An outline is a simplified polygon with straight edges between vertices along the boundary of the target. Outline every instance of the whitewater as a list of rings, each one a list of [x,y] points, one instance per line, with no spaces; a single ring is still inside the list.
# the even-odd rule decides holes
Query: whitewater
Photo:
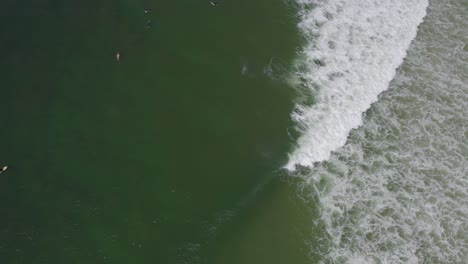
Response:
[[[291,174],[304,178],[300,193],[319,212],[318,226],[323,227],[324,233],[311,238],[311,255],[318,255],[323,263],[464,263],[468,257],[468,194],[467,166],[468,146],[467,138],[468,90],[467,6],[460,1],[394,0],[331,0],[327,1],[297,0],[299,5],[300,29],[307,42],[299,55],[303,60],[297,67],[296,76],[302,90],[311,97],[308,103],[298,104],[292,116],[301,135],[285,166]]]

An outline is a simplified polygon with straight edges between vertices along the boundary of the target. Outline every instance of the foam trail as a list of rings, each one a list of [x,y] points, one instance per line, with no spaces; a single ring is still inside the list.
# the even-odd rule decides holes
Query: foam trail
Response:
[[[396,69],[402,62],[406,55],[406,51],[416,35],[418,25],[423,21],[428,0],[297,0],[301,8],[300,15],[302,21],[299,26],[309,43],[303,50],[304,64],[300,68],[305,68],[297,73],[304,85],[314,96],[316,103],[312,105],[297,105],[292,117],[299,125],[301,132],[297,147],[289,157],[289,161],[285,167],[289,170],[294,170],[296,165],[311,166],[316,162],[327,160],[331,152],[344,145],[350,131],[362,124],[362,113],[368,109],[382,91],[386,90],[395,73]]]

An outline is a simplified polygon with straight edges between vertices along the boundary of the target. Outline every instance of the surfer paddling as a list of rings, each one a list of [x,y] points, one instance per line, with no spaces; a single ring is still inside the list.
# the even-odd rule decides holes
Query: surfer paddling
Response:
[[[120,60],[120,54],[118,51],[116,54],[116,58],[119,63]]]
[[[0,174],[4,172],[8,169],[8,166],[3,166],[0,170]]]

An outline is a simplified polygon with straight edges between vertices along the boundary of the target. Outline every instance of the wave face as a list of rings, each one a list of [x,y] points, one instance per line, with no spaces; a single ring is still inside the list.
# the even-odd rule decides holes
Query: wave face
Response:
[[[376,6],[377,1],[361,1],[367,5],[347,3],[338,8],[334,1],[317,3],[318,10],[304,11],[302,28],[329,10],[341,10],[341,18],[326,19],[320,27],[315,27],[308,33],[319,32],[319,43],[325,42],[325,25],[334,19],[344,20],[340,33],[332,30],[335,39],[344,34],[343,41],[353,40],[359,48],[337,43],[348,48],[336,53],[336,60],[330,54],[319,56],[321,49],[308,48],[310,59],[323,58],[325,67],[312,67],[310,75],[317,71],[316,77],[304,75],[310,82],[323,80],[328,85],[320,84],[318,106],[306,107],[295,116],[301,122],[312,122],[305,131],[298,150],[291,157],[289,168],[294,168],[295,164],[311,165],[313,161],[327,159],[311,167],[311,171],[300,175],[304,178],[302,194],[318,207],[320,219],[317,224],[324,232],[311,239],[312,255],[318,255],[323,263],[465,263],[468,258],[468,133],[468,52],[467,39],[468,33],[467,4],[457,0],[433,0],[428,8],[428,14],[409,50],[408,55],[388,89],[366,113],[362,126],[352,131],[345,145],[337,149],[328,157],[328,152],[342,143],[349,128],[360,123],[360,111],[376,98],[376,94],[383,89],[405,52],[403,48],[407,46],[424,14],[426,1],[392,1]],[[345,28],[372,28],[372,34],[387,34],[400,34],[387,28],[387,15],[382,13],[386,7],[396,20],[392,28],[406,31],[406,39],[390,40],[387,47],[376,38],[366,39],[378,47],[371,47],[363,40],[357,41],[356,33],[343,32]],[[333,66],[339,69],[345,67],[348,71],[336,80],[327,80],[322,74]],[[350,58],[343,54],[355,49],[362,53],[375,55],[348,62]],[[365,18],[356,18],[359,5],[371,20],[378,20],[378,26],[364,23]],[[382,61],[383,67],[377,67],[376,60]],[[328,144],[322,145],[319,136]],[[397,58],[383,58],[384,55]],[[331,122],[337,122],[336,129]]]
[[[303,70],[297,73],[304,85],[315,98],[314,105],[297,105],[292,117],[299,125],[301,136],[298,140],[298,146],[290,156],[286,168],[293,171],[296,165],[311,166],[315,162],[326,160],[330,157],[330,153],[345,144],[349,132],[362,124],[362,113],[368,109],[373,102],[377,101],[378,95],[387,88],[395,73],[397,67],[402,63],[409,45],[416,35],[418,25],[422,22],[428,2],[427,0],[299,0],[301,22],[299,26],[309,43],[303,51],[304,64],[300,66]]]

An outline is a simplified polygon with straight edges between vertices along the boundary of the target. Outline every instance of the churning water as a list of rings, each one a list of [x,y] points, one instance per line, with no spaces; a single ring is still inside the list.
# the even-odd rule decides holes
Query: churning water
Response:
[[[372,0],[348,1],[336,0],[322,1],[300,0],[301,29],[309,43],[303,50],[304,63],[298,72],[302,85],[315,98],[311,105],[298,105],[292,116],[302,134],[285,168],[292,171],[299,165],[311,168],[305,172],[295,172],[304,179],[301,194],[310,199],[311,203],[318,208],[319,218],[318,225],[323,227],[325,233],[312,239],[312,253],[320,255],[324,263],[462,263],[468,259],[468,194],[467,165],[468,147],[467,137],[468,95],[468,39],[467,4],[456,0],[433,0],[388,1]]]

